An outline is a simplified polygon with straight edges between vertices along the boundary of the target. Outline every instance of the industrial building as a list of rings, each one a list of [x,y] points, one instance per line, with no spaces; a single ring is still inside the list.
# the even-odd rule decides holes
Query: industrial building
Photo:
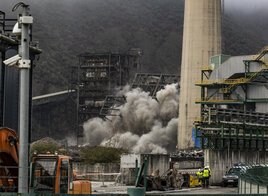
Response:
[[[77,116],[79,128],[78,132],[78,136],[82,136],[82,124],[87,120],[94,117],[99,117],[100,111],[104,104],[104,101],[107,95],[114,95],[114,89],[117,87],[121,87],[127,84],[133,76],[130,74],[137,72],[140,68],[140,57],[143,52],[139,49],[131,49],[124,53],[85,53],[78,56],[79,61],[78,65],[73,67],[72,78],[73,89],[77,89]]]
[[[212,174],[211,183],[216,184],[221,182],[223,174],[235,163],[244,162],[248,164],[253,163],[265,163],[267,160],[268,132],[267,115],[268,104],[267,76],[268,68],[267,64],[268,56],[268,51],[266,47],[255,55],[235,56],[221,55],[221,0],[186,0],[185,5],[184,27],[183,38],[180,91],[178,138],[178,149],[181,150],[197,147],[204,149],[204,164],[211,167]]]
[[[16,77],[17,73],[17,71],[13,69],[9,68],[6,67],[3,62],[5,59],[9,57],[8,52],[12,51],[17,50],[18,46],[18,44],[16,40],[9,37],[9,35],[12,31],[14,25],[17,19],[13,19],[7,18],[5,12],[0,11],[0,43],[1,47],[0,48],[2,62],[1,60],[1,79],[0,84],[1,82],[0,95],[0,125],[11,126],[11,128],[18,130],[17,129],[17,123],[13,123],[10,121],[17,122],[18,122],[17,115],[13,115],[18,112],[16,107],[14,107],[15,106],[18,106],[18,101],[14,99],[13,100],[9,100],[8,99],[9,104],[4,104],[6,103],[5,101],[7,94],[12,94],[14,98],[15,97],[18,97],[17,90],[18,92],[18,77]],[[12,85],[14,90],[10,90],[8,92],[6,87],[5,89],[5,85]],[[9,107],[10,103],[13,107]],[[11,77],[9,76],[13,76],[13,80]],[[6,108],[10,109],[8,110],[4,109]]]
[[[268,91],[267,87],[268,73],[268,51],[267,47],[255,55],[236,56],[218,55],[211,57],[209,65],[203,67],[200,73],[201,77],[201,81],[196,81],[196,86],[200,87],[201,98],[194,101],[201,107],[200,118],[196,119],[195,123],[197,136],[201,141],[201,148],[206,149],[205,158],[205,164],[209,164],[212,169],[212,178],[213,182],[219,182],[226,169],[234,164],[239,162],[254,163],[263,163],[267,160],[268,138],[268,116],[267,112],[268,106]]]
[[[19,39],[16,35],[12,34],[13,28],[18,19],[6,17],[6,12],[0,11],[0,52],[1,56],[0,75],[0,126],[5,126],[13,129],[18,131],[18,110],[19,102],[18,104],[19,92],[19,71],[15,67],[7,66],[2,62],[9,58],[18,53]],[[32,42],[32,30],[30,27],[30,42],[31,40],[30,49],[30,60],[33,62],[37,55],[41,54],[42,51],[38,47],[37,43]],[[29,84],[31,88],[32,80],[32,67],[30,70],[30,79]],[[31,123],[31,114],[29,114],[29,123]],[[30,90],[29,98],[33,97],[32,96],[31,89]]]
[[[75,116],[76,118],[76,103],[74,98],[76,94],[75,90],[66,90],[55,93],[52,93],[44,95],[36,96],[32,98],[32,126],[31,141],[42,139],[40,138],[48,137],[59,140],[66,139],[61,137],[63,133],[68,137],[73,137],[71,138],[76,139],[77,122]],[[63,114],[65,115],[58,115]]]

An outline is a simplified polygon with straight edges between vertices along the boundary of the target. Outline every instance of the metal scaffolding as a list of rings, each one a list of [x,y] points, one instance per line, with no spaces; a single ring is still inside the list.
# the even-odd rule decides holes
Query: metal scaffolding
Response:
[[[201,110],[200,119],[196,119],[195,124],[197,137],[201,139],[202,148],[216,149],[219,150],[227,149],[268,151],[268,113],[255,112],[255,103],[267,103],[268,101],[266,97],[255,99],[250,98],[248,94],[248,89],[250,85],[262,85],[268,82],[268,67],[265,56],[268,52],[268,48],[264,48],[260,53],[256,55],[250,60],[244,60],[245,69],[245,73],[234,73],[230,78],[214,80],[210,80],[210,76],[213,70],[206,68],[202,69],[201,74],[201,82],[197,82],[196,85],[201,87],[201,99],[195,101],[196,103],[201,104]],[[244,96],[242,97],[234,91],[238,88],[242,89]]]
[[[100,114],[103,118],[107,118],[109,116],[118,116],[120,115],[120,111],[119,107],[125,103],[126,102],[126,98],[123,96],[113,96],[109,95],[111,96],[106,96],[103,106],[101,109]]]
[[[131,84],[131,89],[138,88],[142,89],[143,91],[148,92],[151,97],[156,98],[156,94],[159,90],[164,89],[165,86],[169,84],[178,83],[179,79],[179,75],[169,74],[163,74],[143,73],[136,73],[136,74]],[[123,96],[107,96],[104,103],[102,108],[100,114],[102,117],[106,118],[109,116],[116,116],[120,115],[119,108],[119,106],[124,104],[126,100],[127,99]]]
[[[78,55],[79,61],[78,65],[73,67],[73,82],[74,86],[73,89],[77,89],[77,97],[78,101],[77,108],[77,119],[79,127],[78,132],[78,136],[82,136],[82,124],[87,120],[94,117],[99,117],[100,112],[102,107],[105,106],[104,102],[107,95],[114,95],[115,89],[117,87],[121,87],[127,84],[132,77],[131,73],[137,72],[140,67],[140,62],[141,50],[137,49],[132,49],[125,53],[86,53]]]
[[[4,124],[4,101],[5,77],[6,67],[3,62],[6,58],[6,52],[7,50],[12,48],[17,49],[18,45],[18,40],[12,39],[14,38],[9,37],[10,32],[12,32],[12,29],[17,20],[18,19],[7,19],[6,16],[5,12],[0,11],[0,44],[1,60],[2,58],[1,65],[1,80],[0,85],[1,83],[0,94],[0,125],[3,126]]]
[[[178,83],[179,77],[178,75],[172,74],[162,74],[144,73],[138,73],[136,74],[131,86],[132,89],[136,88],[140,88],[144,91],[149,92],[149,95],[155,98],[156,94],[159,90],[164,88],[167,84]]]
[[[18,81],[16,81],[16,78],[6,77],[10,75],[17,76],[17,70],[6,66],[3,62],[8,57],[6,54],[8,50],[13,50],[18,51],[18,47],[19,43],[18,37],[12,34],[13,28],[18,19],[14,19],[6,18],[5,12],[0,11],[0,45],[1,61],[0,92],[0,126],[7,126],[16,130],[19,128],[17,127],[18,121],[17,117],[18,109],[18,103],[17,99],[19,94],[14,94],[13,92],[18,92]],[[41,54],[41,49],[39,49],[37,44],[32,42],[32,27],[30,27],[30,59],[33,60],[35,59],[35,56]],[[31,84],[32,76],[32,68],[31,70],[30,83]],[[31,95],[31,85],[30,86],[30,97]],[[9,99],[10,96],[13,99]],[[13,91],[10,90],[12,88]]]

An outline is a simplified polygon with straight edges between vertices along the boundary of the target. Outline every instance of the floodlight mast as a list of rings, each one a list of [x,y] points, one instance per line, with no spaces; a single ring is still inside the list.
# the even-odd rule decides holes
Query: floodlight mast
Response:
[[[28,193],[29,189],[28,184],[29,186],[28,180],[29,152],[29,108],[30,98],[29,94],[30,86],[30,74],[31,62],[29,58],[29,50],[30,36],[29,34],[30,26],[33,22],[33,17],[29,15],[29,5],[27,5],[22,2],[20,2],[13,7],[12,11],[15,11],[18,7],[22,7],[22,14],[19,18],[18,22],[21,26],[21,40],[19,48],[19,54],[21,57],[18,64],[19,72],[19,132],[19,138],[20,142],[19,153],[19,162],[18,189],[18,193]]]

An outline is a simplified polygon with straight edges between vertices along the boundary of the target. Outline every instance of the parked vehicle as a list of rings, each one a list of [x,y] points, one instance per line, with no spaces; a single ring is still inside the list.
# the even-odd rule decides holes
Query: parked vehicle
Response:
[[[225,187],[229,185],[238,186],[238,183],[239,175],[243,168],[242,166],[233,166],[233,167],[229,169],[223,177],[222,180],[222,185]]]

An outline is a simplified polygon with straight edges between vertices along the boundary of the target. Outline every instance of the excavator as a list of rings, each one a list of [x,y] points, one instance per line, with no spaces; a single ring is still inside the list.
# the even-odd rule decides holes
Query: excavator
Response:
[[[83,179],[77,179],[73,171],[72,158],[68,156],[55,154],[37,154],[32,157],[30,164],[30,173],[29,192],[34,193],[52,193],[57,194],[61,193],[72,194],[91,194],[92,190],[90,181]],[[7,128],[0,128],[0,192],[18,192],[18,155],[19,141],[16,133],[14,130]]]

